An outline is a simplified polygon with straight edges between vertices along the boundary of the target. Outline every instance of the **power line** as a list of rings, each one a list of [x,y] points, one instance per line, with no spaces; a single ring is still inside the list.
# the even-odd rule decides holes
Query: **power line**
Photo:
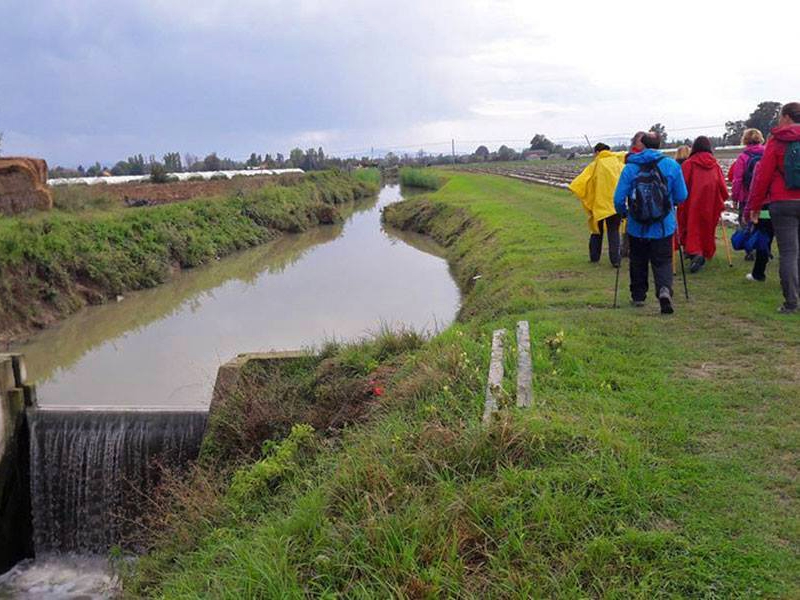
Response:
[[[376,147],[378,150],[389,151],[415,149],[424,150],[431,147],[442,147],[469,144],[477,144],[481,145],[490,144],[520,143],[525,144],[530,143],[530,138],[515,138],[472,140],[460,140],[456,138],[450,140],[405,144],[382,144],[346,150],[332,150],[329,154],[342,156],[357,155],[365,156],[373,154]],[[691,131],[724,128],[725,123],[717,124],[689,126],[670,128],[669,132]],[[627,131],[625,132],[588,134],[592,139],[615,138],[631,138],[637,131]],[[547,138],[554,142],[571,141],[578,141],[583,140],[586,134],[581,133],[576,135]]]

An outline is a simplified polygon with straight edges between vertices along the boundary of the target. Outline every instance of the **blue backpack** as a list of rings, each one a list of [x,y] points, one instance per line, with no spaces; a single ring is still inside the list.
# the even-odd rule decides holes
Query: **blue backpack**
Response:
[[[663,174],[658,167],[658,163],[665,157],[661,156],[654,161],[641,165],[635,180],[632,194],[629,199],[629,215],[637,222],[646,226],[661,222],[671,213],[673,207],[669,194],[667,182]]]

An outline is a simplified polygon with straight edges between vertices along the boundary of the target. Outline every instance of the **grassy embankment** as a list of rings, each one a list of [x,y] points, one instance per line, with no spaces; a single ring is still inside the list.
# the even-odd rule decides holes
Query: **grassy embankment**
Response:
[[[439,189],[444,183],[445,179],[440,173],[432,169],[427,169],[408,167],[403,167],[400,171],[399,175],[400,183],[405,186],[434,191]]]
[[[268,185],[255,192],[218,198],[206,198],[160,206],[126,209],[114,204],[99,190],[57,191],[57,209],[51,213],[0,219],[0,340],[43,326],[76,310],[87,303],[100,303],[126,291],[155,286],[168,278],[175,269],[193,267],[227,254],[273,239],[282,232],[300,232],[316,224],[333,222],[338,219],[336,205],[376,193],[378,185],[333,172],[310,174],[287,185]]]
[[[300,426],[280,443],[266,443],[263,460],[225,476],[213,467],[202,468],[165,516],[151,552],[126,581],[128,594],[167,597],[472,597],[476,598],[587,597],[790,598],[800,594],[798,554],[798,319],[776,315],[779,296],[774,264],[764,287],[744,281],[747,266],[739,256],[732,270],[719,257],[691,280],[692,303],[677,301],[677,314],[662,318],[653,299],[645,309],[610,309],[615,272],[606,264],[587,263],[585,220],[577,202],[565,192],[490,176],[454,175],[440,191],[390,207],[385,216],[391,224],[431,234],[445,245],[466,297],[457,323],[426,344],[387,334],[374,343],[330,350],[278,394],[303,396],[305,404],[328,403],[337,378],[351,374],[369,381],[388,364],[386,389],[370,420],[336,438],[316,438]],[[479,424],[491,331],[502,326],[511,330],[520,317],[531,321],[535,376],[533,409],[508,411],[487,428]],[[512,339],[504,386],[512,397],[515,372]],[[288,420],[275,437],[287,434]]]

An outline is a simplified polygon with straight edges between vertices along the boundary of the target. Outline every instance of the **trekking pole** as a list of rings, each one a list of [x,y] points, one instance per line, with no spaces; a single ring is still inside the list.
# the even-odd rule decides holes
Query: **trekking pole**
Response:
[[[684,286],[686,300],[688,301],[689,297],[687,281],[685,270],[683,250],[681,245],[679,244],[678,248],[679,252],[680,261],[682,277]]]
[[[620,259],[616,269],[615,282],[614,299],[613,308],[618,308],[618,287],[619,283],[620,271],[622,268],[622,258],[620,255]]]
[[[726,252],[727,259],[728,261],[729,267],[733,267],[731,255],[731,250],[729,244],[728,245],[727,231],[724,219],[721,218],[720,221],[722,229],[722,234]]]

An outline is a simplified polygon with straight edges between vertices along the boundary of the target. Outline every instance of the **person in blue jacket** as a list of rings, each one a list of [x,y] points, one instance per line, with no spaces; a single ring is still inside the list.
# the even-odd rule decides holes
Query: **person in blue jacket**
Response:
[[[641,139],[644,148],[641,152],[629,155],[615,191],[614,202],[617,213],[627,217],[627,232],[629,236],[630,278],[631,301],[634,306],[644,306],[648,288],[648,269],[651,265],[662,314],[674,313],[672,298],[673,292],[673,272],[672,267],[673,237],[678,227],[674,208],[689,196],[680,166],[677,162],[658,151],[662,139],[656,133],[648,132]],[[636,187],[641,168],[655,161],[664,181],[672,209],[663,220],[649,224],[637,222],[628,212],[628,200]]]

